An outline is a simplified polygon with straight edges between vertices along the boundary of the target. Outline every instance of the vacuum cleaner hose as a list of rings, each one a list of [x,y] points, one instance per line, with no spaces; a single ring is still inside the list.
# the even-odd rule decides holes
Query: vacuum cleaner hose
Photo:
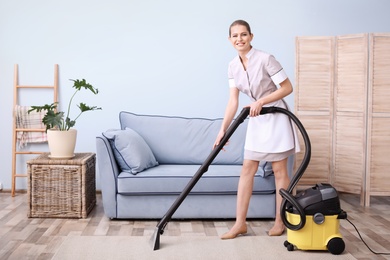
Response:
[[[305,226],[306,222],[306,215],[301,205],[297,202],[293,196],[284,189],[280,189],[280,193],[283,198],[283,201],[281,207],[281,217],[284,224],[288,229],[295,231],[302,229]],[[286,215],[287,205],[286,201],[288,201],[298,212],[300,217],[300,221],[299,223],[294,225],[287,220]]]
[[[292,230],[298,230],[304,227],[306,220],[306,216],[303,208],[296,202],[295,198],[291,195],[295,187],[309,164],[311,156],[311,145],[309,137],[305,129],[300,121],[293,113],[286,109],[278,107],[263,107],[260,114],[274,113],[277,112],[282,113],[288,116],[295,123],[302,135],[305,145],[305,153],[301,164],[297,170],[290,183],[287,189],[280,189],[279,192],[283,199],[280,212],[282,220],[286,227]],[[287,202],[288,202],[296,208],[300,216],[300,223],[295,225],[290,223],[286,218]]]

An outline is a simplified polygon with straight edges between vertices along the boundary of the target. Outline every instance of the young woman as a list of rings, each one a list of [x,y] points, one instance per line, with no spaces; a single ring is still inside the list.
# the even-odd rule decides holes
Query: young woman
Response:
[[[284,232],[285,227],[280,217],[280,207],[282,199],[278,191],[282,188],[287,189],[289,182],[287,167],[287,160],[290,155],[299,151],[299,146],[294,129],[288,117],[279,113],[272,113],[259,116],[262,106],[275,106],[287,108],[283,98],[292,93],[293,88],[291,83],[279,62],[273,56],[252,47],[251,42],[253,38],[249,24],[241,19],[232,23],[229,29],[229,40],[239,54],[229,64],[228,71],[230,94],[223,121],[220,131],[216,139],[214,146],[218,145],[237,112],[240,92],[248,95],[252,103],[246,107],[250,107],[249,120],[246,137],[243,165],[238,186],[236,217],[236,222],[230,231],[222,235],[221,239],[231,239],[247,232],[246,217],[253,188],[254,176],[257,171],[260,161],[272,161],[272,168],[275,176],[276,194],[276,216],[274,226],[267,232],[271,236],[279,236]]]

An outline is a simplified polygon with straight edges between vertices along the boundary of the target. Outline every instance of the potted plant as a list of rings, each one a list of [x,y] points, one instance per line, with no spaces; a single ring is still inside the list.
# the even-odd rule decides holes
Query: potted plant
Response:
[[[28,113],[35,111],[39,112],[42,111],[46,111],[46,113],[42,119],[42,122],[46,127],[49,149],[51,158],[63,158],[65,159],[74,157],[74,152],[77,135],[77,129],[71,128],[75,126],[77,120],[84,112],[98,110],[102,109],[99,107],[86,105],[84,102],[77,105],[80,111],[78,115],[72,120],[70,116],[71,107],[73,99],[78,92],[83,89],[90,90],[94,95],[98,94],[98,89],[94,88],[91,84],[87,83],[85,79],[79,80],[70,80],[74,82],[73,87],[76,89],[69,102],[66,115],[61,111],[57,111],[58,102],[41,106],[32,106]]]

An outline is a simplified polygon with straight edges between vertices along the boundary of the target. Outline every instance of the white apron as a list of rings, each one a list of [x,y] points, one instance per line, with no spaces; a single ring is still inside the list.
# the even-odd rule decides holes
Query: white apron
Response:
[[[265,153],[281,153],[295,148],[295,152],[299,152],[300,148],[295,124],[288,116],[282,113],[277,112],[256,116],[258,117],[250,117],[247,130],[245,145],[245,149],[248,150]],[[270,105],[285,108],[287,108],[286,103],[280,100]]]

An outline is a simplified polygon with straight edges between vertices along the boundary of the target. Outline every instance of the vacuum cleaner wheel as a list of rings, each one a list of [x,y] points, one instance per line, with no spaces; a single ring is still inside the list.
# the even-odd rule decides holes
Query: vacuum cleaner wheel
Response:
[[[340,254],[344,251],[345,247],[345,244],[341,237],[336,237],[334,238],[333,238],[328,242],[327,247],[329,252],[335,255],[339,255]]]
[[[294,251],[294,245],[290,243],[286,240],[284,243],[284,245],[287,249],[289,251]]]

